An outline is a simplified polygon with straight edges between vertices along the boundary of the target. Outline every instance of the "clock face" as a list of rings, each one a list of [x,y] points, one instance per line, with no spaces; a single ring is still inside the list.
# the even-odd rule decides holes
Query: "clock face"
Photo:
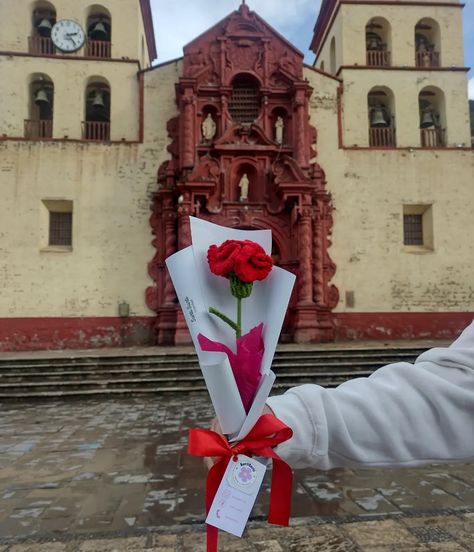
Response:
[[[51,36],[54,46],[63,52],[70,53],[75,52],[81,48],[85,41],[85,34],[81,26],[76,22],[72,20],[60,20],[52,27]]]

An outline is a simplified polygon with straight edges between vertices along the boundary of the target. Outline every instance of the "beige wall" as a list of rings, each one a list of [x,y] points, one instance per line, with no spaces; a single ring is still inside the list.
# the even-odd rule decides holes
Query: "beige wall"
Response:
[[[474,220],[471,207],[474,202],[474,151],[461,151],[446,150],[426,151],[420,150],[360,151],[337,149],[336,89],[338,83],[307,69],[305,75],[315,90],[311,103],[311,119],[318,129],[317,160],[324,169],[335,209],[331,257],[338,267],[334,281],[342,297],[337,312],[430,311],[443,310],[466,311],[474,309],[474,286],[472,276],[474,268]],[[433,219],[433,250],[403,246],[403,204],[408,205],[431,204]],[[355,291],[355,307],[351,309],[345,307],[345,291]]]
[[[145,121],[145,143],[141,145],[119,144],[112,145],[59,142],[0,141],[0,185],[2,192],[0,227],[0,317],[73,316],[117,316],[117,304],[122,301],[130,303],[132,315],[151,315],[144,301],[145,288],[152,283],[147,274],[147,266],[155,251],[151,245],[152,237],[149,223],[151,195],[156,190],[156,175],[159,164],[168,157],[166,121],[176,113],[174,86],[182,64],[174,63],[145,74],[145,95],[147,110]],[[67,200],[73,202],[73,251],[52,251],[45,247],[47,231],[43,200]]]
[[[89,11],[91,6],[102,6],[111,14],[112,26],[112,57],[117,59],[126,58],[136,60],[141,59],[141,36],[143,32],[142,19],[139,0],[123,0],[119,2],[115,0],[106,0],[97,3],[89,0],[59,0],[50,2],[56,9],[57,19],[72,19],[80,23],[85,30]],[[1,0],[0,5],[0,21],[4,22],[0,36],[0,51],[28,52],[28,38],[32,33],[32,12],[37,2],[29,0]],[[72,56],[83,56],[83,51],[81,50]]]
[[[67,135],[70,139],[81,139],[81,123],[85,118],[85,103],[86,87],[91,77],[101,77],[109,82],[111,94],[111,139],[135,141],[139,139],[139,83],[137,77],[137,63],[108,62],[81,60],[69,60],[49,58],[4,56],[0,56],[0,97],[4,98],[5,107],[0,113],[0,135],[19,137],[24,136],[24,119],[30,118],[29,111],[30,98],[29,85],[33,75],[43,74],[50,78],[54,84],[54,109],[53,138],[62,138]]]

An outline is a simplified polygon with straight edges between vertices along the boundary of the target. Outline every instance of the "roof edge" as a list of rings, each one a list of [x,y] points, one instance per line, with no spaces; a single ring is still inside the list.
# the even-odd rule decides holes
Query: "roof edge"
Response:
[[[140,0],[140,4],[145,31],[145,33],[148,49],[150,59],[150,63],[158,57],[157,52],[156,42],[154,28],[152,13],[150,2],[150,0]]]

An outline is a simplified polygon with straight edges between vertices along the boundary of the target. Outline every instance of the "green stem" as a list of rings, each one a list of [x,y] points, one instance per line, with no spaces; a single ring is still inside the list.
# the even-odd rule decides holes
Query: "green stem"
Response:
[[[237,322],[236,335],[237,339],[241,337],[241,331],[242,327],[241,322],[241,314],[242,316],[241,307],[242,300],[239,296],[237,299]]]
[[[209,313],[213,314],[222,320],[230,326],[235,330],[237,335],[240,331],[240,326],[239,326],[233,321],[225,315],[216,309],[212,307],[209,308]]]

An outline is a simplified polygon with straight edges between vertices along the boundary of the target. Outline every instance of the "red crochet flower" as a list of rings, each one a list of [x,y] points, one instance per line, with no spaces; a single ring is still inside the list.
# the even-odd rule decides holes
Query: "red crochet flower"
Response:
[[[273,264],[272,258],[266,254],[263,248],[256,243],[247,240],[240,251],[235,260],[234,272],[239,279],[244,282],[249,283],[259,280],[264,280],[272,270]]]
[[[229,278],[230,274],[234,271],[235,259],[242,247],[242,242],[235,240],[227,240],[219,246],[211,245],[208,250],[208,262],[212,273],[224,277]]]
[[[249,240],[227,240],[219,246],[211,245],[208,250],[208,261],[212,273],[228,278],[234,273],[240,281],[247,283],[251,283],[257,280],[262,280],[266,278],[271,270],[273,265],[271,257],[267,255],[262,247],[258,244]]]

